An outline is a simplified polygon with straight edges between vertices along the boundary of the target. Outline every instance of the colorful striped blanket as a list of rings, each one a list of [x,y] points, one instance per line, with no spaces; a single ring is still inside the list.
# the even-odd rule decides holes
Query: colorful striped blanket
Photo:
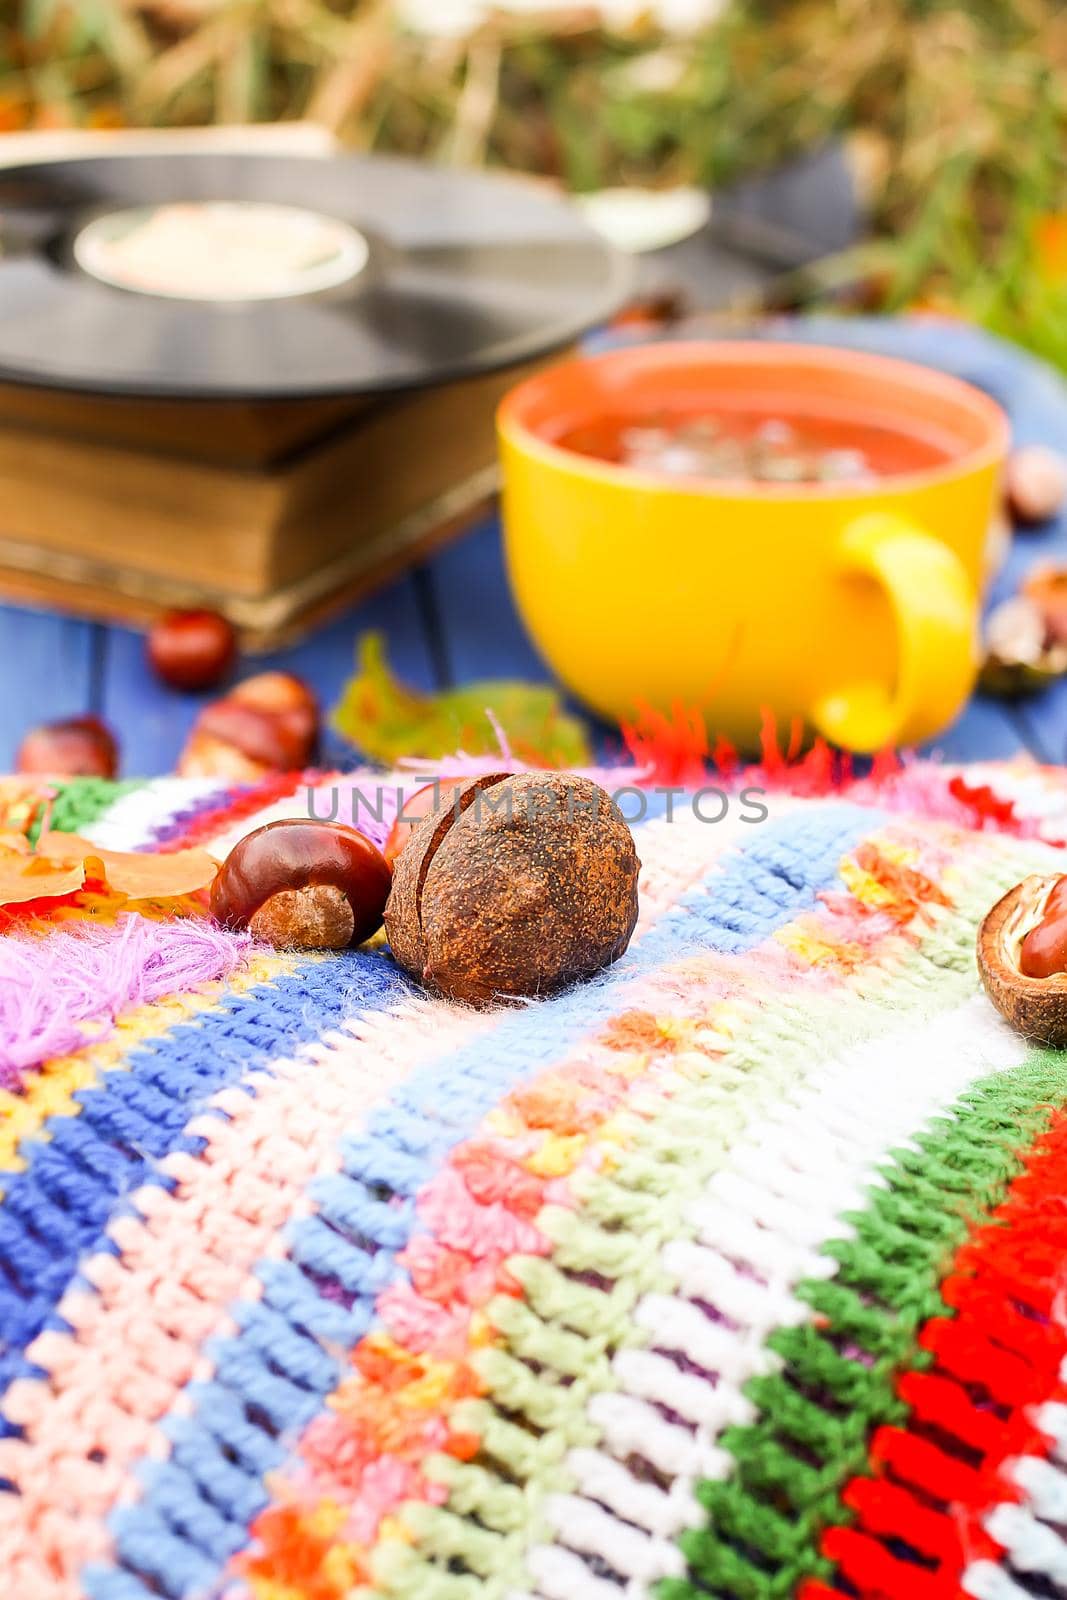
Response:
[[[275,954],[194,916],[130,910],[97,894],[10,920],[0,943],[0,1564],[11,1600],[786,1600],[1027,1599],[1067,1588],[1067,1057],[1028,1045],[994,1014],[975,977],[975,928],[986,909],[1025,873],[1063,866],[1067,790],[1062,771],[914,765],[817,797],[813,780],[768,779],[765,820],[652,794],[634,833],[643,865],[640,927],[626,956],[597,979],[537,1004],[479,1013],[430,999],[399,973],[382,945],[334,957]],[[52,822],[106,847],[159,851],[197,841],[220,854],[260,820],[308,811],[308,789],[287,778],[241,794],[203,783],[65,784],[54,797]],[[385,786],[388,802],[369,830],[389,827],[388,780],[313,778],[324,815],[338,785]]]

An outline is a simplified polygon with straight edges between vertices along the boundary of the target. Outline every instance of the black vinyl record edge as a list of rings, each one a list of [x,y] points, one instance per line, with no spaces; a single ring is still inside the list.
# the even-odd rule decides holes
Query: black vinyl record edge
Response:
[[[22,260],[47,260],[49,296],[66,269],[71,271],[72,298],[89,284],[113,347],[122,341],[122,312],[151,304],[148,316],[169,330],[168,344],[184,344],[184,329],[210,345],[213,332],[240,331],[238,320],[250,312],[266,333],[256,350],[271,342],[270,321],[278,331],[294,323],[293,306],[344,313],[359,298],[326,294],[228,306],[143,295],[84,277],[55,260],[55,234],[37,250],[0,258],[0,382],[44,391],[122,399],[253,404],[405,393],[494,373],[561,351],[622,305],[633,280],[632,263],[595,234],[562,197],[549,196],[518,176],[438,169],[395,157],[280,158],[258,155],[220,157],[194,154],[168,157],[118,155],[16,169],[0,176],[0,198],[19,190],[46,203],[50,175],[65,197],[59,208],[68,237],[82,216],[102,208],[153,204],[143,193],[124,195],[121,174],[135,164],[142,179],[149,164],[166,168],[169,181],[157,198],[160,204],[178,200],[177,174],[195,169],[197,190],[217,172],[224,187],[204,198],[271,199],[270,173],[282,173],[278,205],[297,204],[289,183],[310,179],[299,199],[306,208],[337,216],[317,195],[316,189],[363,177],[388,188],[385,215],[395,200],[397,226],[404,225],[405,186],[443,198],[442,217],[448,221],[448,193],[454,193],[462,206],[492,210],[496,200],[518,225],[517,238],[472,239],[468,250],[475,264],[479,248],[529,252],[528,294],[551,303],[552,293],[539,278],[538,247],[580,252],[587,281],[560,289],[558,315],[532,316],[524,327],[503,337],[470,338],[452,358],[438,353],[422,362],[406,354],[404,371],[386,357],[380,370],[365,370],[374,360],[363,356],[363,372],[288,371],[276,381],[226,370],[206,378],[176,371],[150,350],[140,371],[62,371],[62,348],[47,370],[5,358],[4,267]],[[402,266],[419,255],[389,243],[379,287],[389,291],[390,255]],[[445,312],[478,314],[477,294],[443,300]],[[69,189],[73,179],[90,204],[82,212]],[[447,241],[447,250],[466,252],[463,233]],[[241,177],[255,175],[251,195],[238,193]],[[77,329],[60,334],[67,350],[77,343]],[[418,311],[428,326],[435,325],[433,305]],[[366,232],[381,228],[381,192],[375,202],[379,213]],[[391,309],[403,319],[405,303],[402,291]],[[531,239],[523,238],[523,214],[531,217]],[[480,280],[473,264],[468,285],[476,292]],[[359,224],[358,204],[344,219]],[[500,279],[486,277],[487,288],[499,287]],[[559,218],[559,233],[552,232],[553,213]],[[522,279],[506,287],[522,292]],[[432,286],[432,268],[422,270]],[[588,281],[602,271],[604,281]]]

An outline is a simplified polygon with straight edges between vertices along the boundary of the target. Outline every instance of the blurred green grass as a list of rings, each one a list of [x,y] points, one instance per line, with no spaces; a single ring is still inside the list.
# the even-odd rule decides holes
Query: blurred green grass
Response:
[[[1067,8],[1052,0],[733,0],[715,23],[688,41],[669,40],[648,21],[621,33],[607,33],[582,6],[548,21],[495,15],[469,39],[426,40],[398,27],[389,0],[0,0],[0,128],[185,124],[310,118],[323,122],[352,146],[417,154],[453,163],[493,164],[548,175],[579,191],[621,182],[717,184],[770,165],[833,134],[848,133],[860,144],[871,179],[874,231],[889,248],[879,252],[878,300],[891,308],[924,300],[976,315],[1067,363],[1067,294],[1033,269],[1033,233],[1043,215],[1067,210]]]

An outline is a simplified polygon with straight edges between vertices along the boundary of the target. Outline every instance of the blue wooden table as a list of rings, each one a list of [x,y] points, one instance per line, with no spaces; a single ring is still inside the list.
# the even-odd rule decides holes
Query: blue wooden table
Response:
[[[250,670],[282,665],[304,677],[331,707],[353,666],[355,640],[366,629],[383,633],[393,668],[416,687],[429,688],[486,677],[509,676],[542,681],[550,676],[518,620],[508,592],[497,522],[491,519],[420,568],[287,651],[248,663]],[[167,691],[146,670],[143,636],[130,630],[0,606],[0,771],[9,770],[20,735],[35,723],[91,709],[106,718],[121,736],[124,774],[157,774],[171,769],[200,704],[199,698]],[[1038,362],[969,328],[920,322],[887,324],[874,321],[807,324],[787,336],[875,349],[940,366],[987,388],[1009,411],[1017,442],[1048,442],[1067,452],[1067,387]],[[1038,698],[1010,706],[977,695],[954,726],[936,741],[936,748],[954,759],[1009,756],[1027,750],[1043,761],[1067,761],[1067,686],[1065,682]],[[1016,539],[1010,562],[993,589],[993,602],[1014,590],[1026,568],[1043,558],[1067,561],[1067,517],[1051,527]],[[334,744],[326,756],[343,761],[346,755]]]

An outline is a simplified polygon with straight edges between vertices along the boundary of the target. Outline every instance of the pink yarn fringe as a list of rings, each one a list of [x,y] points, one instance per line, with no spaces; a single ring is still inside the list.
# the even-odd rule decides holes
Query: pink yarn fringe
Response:
[[[205,922],[186,920],[162,922],[127,913],[109,927],[84,924],[54,930],[44,939],[6,934],[0,941],[0,1088],[18,1090],[23,1074],[44,1062],[107,1036],[121,1012],[226,977],[239,965],[251,942],[247,936],[224,932]]]

